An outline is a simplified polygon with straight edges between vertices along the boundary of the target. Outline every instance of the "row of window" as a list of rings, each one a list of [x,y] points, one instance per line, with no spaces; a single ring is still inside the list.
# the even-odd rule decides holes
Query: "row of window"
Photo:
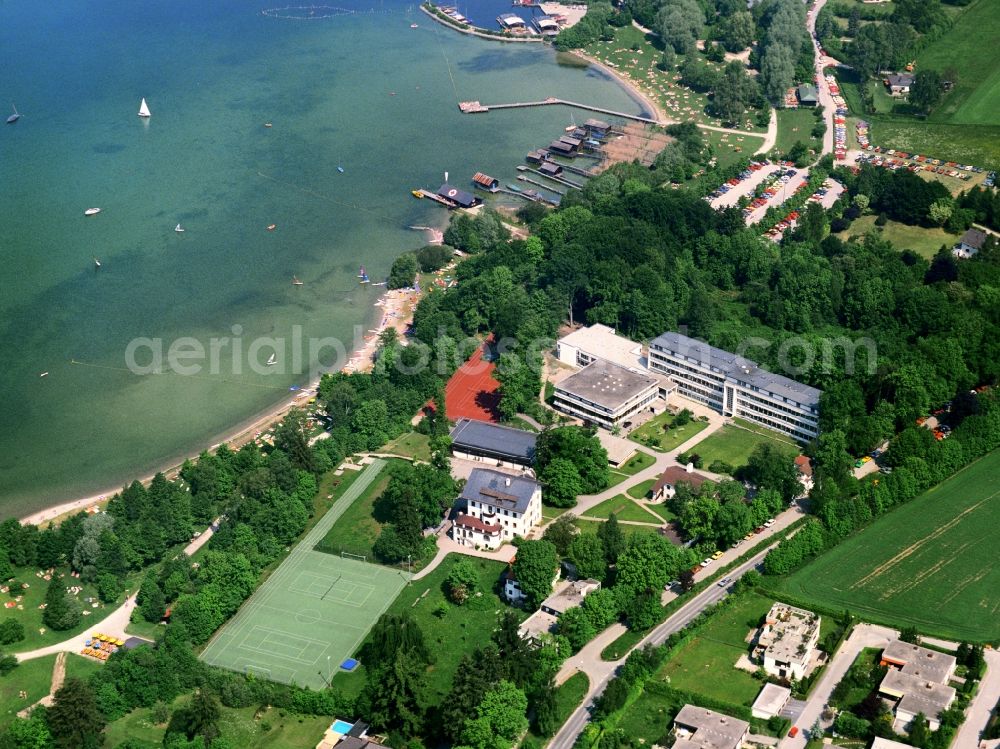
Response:
[[[770,410],[783,412],[787,414],[797,421],[802,419],[815,421],[815,417],[810,414],[804,414],[802,409],[793,409],[779,403],[755,395],[742,390],[737,392],[740,401],[744,403],[748,401],[759,404]]]

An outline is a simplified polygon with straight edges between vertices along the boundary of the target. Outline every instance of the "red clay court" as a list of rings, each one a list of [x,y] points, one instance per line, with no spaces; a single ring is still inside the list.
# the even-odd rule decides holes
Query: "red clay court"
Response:
[[[498,406],[500,398],[498,391],[499,383],[493,376],[495,363],[483,360],[484,352],[489,344],[488,340],[458,369],[449,380],[445,388],[445,405],[447,418],[452,421],[462,418],[494,422],[499,420]]]

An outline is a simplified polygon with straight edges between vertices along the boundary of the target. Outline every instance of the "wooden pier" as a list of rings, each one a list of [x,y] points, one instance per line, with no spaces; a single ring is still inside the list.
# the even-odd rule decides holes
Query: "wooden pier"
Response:
[[[518,175],[518,179],[527,183],[532,184],[553,193],[563,196],[565,195],[565,191],[561,191],[548,185],[541,183],[530,178],[522,174]]]
[[[582,189],[583,184],[572,181],[561,177],[551,176],[543,173],[538,170],[522,165],[517,167],[517,170],[523,172],[528,171],[536,174],[542,177],[575,189]]]
[[[459,108],[464,113],[484,113],[493,110],[536,107],[551,105],[563,105],[649,124],[660,124],[658,120],[595,106],[552,97],[539,101],[521,102],[485,105],[477,101],[459,102]]]

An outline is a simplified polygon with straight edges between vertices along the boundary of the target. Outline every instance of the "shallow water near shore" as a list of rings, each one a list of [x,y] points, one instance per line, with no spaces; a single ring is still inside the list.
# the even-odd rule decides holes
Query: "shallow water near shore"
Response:
[[[338,337],[350,350],[355,328],[369,329],[380,313],[372,306],[382,289],[357,284],[361,263],[374,281],[384,278],[395,255],[424,245],[424,235],[406,227],[443,224],[444,209],[409,196],[414,187],[438,188],[447,169],[453,184],[471,189],[470,176],[480,169],[509,183],[527,150],[549,143],[571,120],[571,111],[559,106],[462,116],[455,103],[466,98],[496,103],[556,96],[630,112],[641,109],[616,83],[597,71],[557,65],[552,49],[538,45],[502,45],[443,30],[414,5],[342,3],[352,13],[308,20],[272,19],[247,2],[80,2],[55,6],[15,0],[0,4],[0,102],[14,101],[23,119],[0,129],[0,207],[0,352],[0,516],[21,515],[115,486],[206,446],[228,429],[275,404],[309,379],[308,342],[298,372],[290,368],[291,344],[275,366],[249,369],[249,347],[261,335],[290,341],[297,325],[303,338]],[[196,339],[207,351],[200,374],[136,375],[126,367],[126,349],[137,338],[161,339],[163,351],[184,335]],[[216,368],[208,358],[212,339],[239,339],[244,350],[234,371],[232,341],[219,344]],[[143,96],[153,113],[147,122],[135,116]],[[151,350],[140,347],[136,360],[148,363]],[[256,358],[263,365],[271,350],[262,347]],[[89,207],[102,207],[100,215],[83,217]]]

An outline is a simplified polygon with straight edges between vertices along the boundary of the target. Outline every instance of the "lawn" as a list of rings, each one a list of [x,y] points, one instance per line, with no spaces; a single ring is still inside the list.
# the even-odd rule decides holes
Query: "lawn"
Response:
[[[778,130],[775,149],[780,153],[786,155],[798,140],[802,142],[817,153],[822,149],[822,139],[813,138],[811,134],[812,129],[818,121],[813,113],[814,109],[807,107],[795,109],[781,109],[777,110],[778,124]]]
[[[610,469],[610,478],[609,487],[616,486],[637,473],[647,468],[655,463],[655,458],[651,455],[643,451],[637,451],[636,455],[631,458],[619,468],[614,468]]]
[[[954,86],[945,99],[931,115],[931,121],[981,125],[997,125],[997,113],[1000,109],[1000,59],[995,53],[990,53],[969,41],[976,40],[997,40],[1000,36],[1000,0],[974,0],[962,13],[951,28],[940,37],[926,46],[917,56],[917,69],[931,69],[941,71],[954,67],[958,74]]]
[[[623,523],[619,525],[626,537],[639,534],[656,533],[658,526],[654,525],[636,525],[628,523]],[[582,533],[596,534],[603,521],[584,517],[577,518],[577,524]],[[655,519],[650,517],[655,524]]]
[[[1000,451],[995,451],[931,490],[887,514],[792,575],[780,581],[777,587],[805,602],[815,601],[835,610],[848,609],[874,621],[915,627],[921,632],[947,638],[986,641],[1000,639],[1000,567],[996,563],[995,530],[1000,519]]]
[[[650,493],[657,480],[654,478],[636,484],[627,490],[628,495],[636,499],[645,499]]]
[[[607,519],[613,512],[619,520],[633,521],[645,523],[657,523],[657,517],[647,511],[634,500],[624,495],[618,495],[610,499],[604,501],[589,510],[581,516],[582,518],[597,519]]]
[[[453,678],[462,657],[487,642],[497,623],[497,614],[508,607],[496,593],[499,578],[507,565],[500,562],[451,554],[426,577],[411,581],[400,593],[386,611],[390,614],[409,614],[421,629],[430,650],[437,660],[429,669],[428,681],[432,702],[438,702],[450,689]],[[444,597],[443,584],[455,563],[461,560],[468,560],[480,574],[475,589],[483,595],[472,596],[464,606],[453,605]],[[364,685],[364,666],[352,673],[340,672],[333,678],[333,687],[357,694]],[[523,620],[526,614],[518,609],[511,609]],[[443,613],[439,616],[435,611],[444,604]]]
[[[676,514],[672,512],[666,504],[660,503],[656,503],[654,504],[650,504],[644,505],[647,507],[658,515],[662,519],[665,524],[677,520]]]
[[[773,601],[757,594],[748,594],[736,603],[716,614],[701,630],[661,667],[657,677],[667,680],[674,688],[691,691],[732,704],[751,705],[762,686],[750,673],[736,669],[734,665],[740,656],[749,651],[745,639],[749,632],[759,624],[761,618],[770,608]]]
[[[422,461],[429,461],[431,456],[428,436],[417,432],[408,432],[386,444],[379,452],[389,454],[406,456]]]
[[[616,28],[614,40],[607,42],[597,41],[587,46],[584,50],[587,54],[609,65],[621,74],[625,74],[649,96],[655,99],[668,116],[681,121],[692,121],[719,126],[722,122],[704,112],[708,101],[707,95],[695,92],[680,83],[680,75],[677,70],[684,60],[684,56],[678,55],[674,69],[666,72],[660,70],[655,66],[661,57],[661,52],[643,32],[631,26]],[[758,131],[765,130],[754,123],[755,113],[751,113],[746,119],[737,125],[737,129]],[[700,53],[696,53],[702,63],[721,70],[724,65],[710,62]]]
[[[939,227],[931,229],[904,224],[890,220],[882,227],[875,226],[876,215],[868,215],[855,220],[847,230],[838,234],[839,238],[846,240],[852,237],[861,238],[873,230],[899,250],[909,249],[930,260],[942,246],[952,247],[956,244],[960,235],[948,233]]]
[[[667,411],[655,417],[630,433],[629,438],[649,448],[663,452],[671,451],[700,432],[707,426],[706,422],[695,420],[690,421],[682,426],[672,427],[675,417]]]
[[[728,424],[697,445],[692,451],[701,457],[706,470],[714,461],[721,461],[729,464],[735,468],[745,465],[756,447],[761,444],[773,444],[791,455],[798,455],[800,451],[797,445],[770,430],[736,419],[734,424]]]
[[[18,711],[32,704],[49,693],[53,668],[56,656],[50,655],[44,657],[25,661],[0,679],[0,723],[6,724],[15,716]],[[24,699],[17,696],[21,690],[26,690],[28,697]]]
[[[702,135],[705,140],[712,148],[719,168],[724,169],[741,160],[752,157],[764,143],[764,138],[751,135],[740,135],[712,130],[702,129]]]
[[[372,557],[372,548],[381,531],[383,523],[376,519],[374,512],[375,503],[387,487],[390,479],[391,466],[402,461],[388,460],[386,468],[344,512],[325,536],[316,546],[316,550],[336,554],[346,551],[350,553]]]
[[[328,716],[299,716],[277,708],[265,708],[258,717],[256,708],[235,709],[223,707],[219,722],[221,737],[231,745],[251,749],[296,749],[315,745],[332,721]],[[128,739],[153,749],[162,745],[166,724],[155,725],[151,716],[151,709],[139,708],[109,725],[105,731],[105,746],[114,747]],[[186,703],[188,697],[180,697],[171,704],[172,710]]]

